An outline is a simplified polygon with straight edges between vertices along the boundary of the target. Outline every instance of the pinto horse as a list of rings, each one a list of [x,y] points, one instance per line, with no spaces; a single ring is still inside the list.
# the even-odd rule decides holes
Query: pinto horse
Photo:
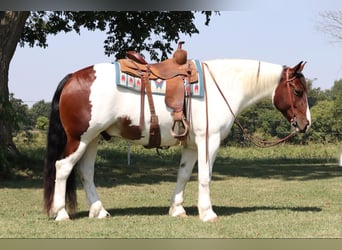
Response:
[[[116,84],[117,69],[110,63],[92,65],[68,75],[59,84],[54,94],[49,125],[44,173],[44,208],[50,217],[58,221],[69,219],[69,213],[76,210],[76,191],[74,173],[76,163],[89,205],[89,218],[103,218],[109,216],[98,196],[94,182],[94,166],[98,141],[101,135],[123,138],[140,145],[148,145],[150,119],[146,119],[141,139],[132,140],[130,134],[131,128],[139,124],[140,93],[123,88]],[[186,212],[183,206],[185,186],[191,175],[194,165],[198,161],[198,209],[200,221],[214,221],[217,217],[212,207],[209,188],[211,180],[213,165],[221,142],[228,134],[235,120],[235,116],[248,107],[266,97],[271,98],[275,107],[282,113],[296,131],[306,133],[311,123],[311,119],[307,99],[307,84],[302,73],[305,63],[301,62],[294,67],[290,67],[252,60],[230,59],[209,60],[201,63],[204,76],[205,91],[203,98],[191,98],[191,120],[188,138],[183,148],[175,189],[172,195],[169,213],[172,216],[185,216]],[[158,116],[161,136],[161,146],[177,146],[177,140],[169,133],[173,122],[171,115],[172,110],[165,106],[163,95],[153,95],[155,110]],[[150,116],[149,108],[145,106],[145,118]],[[123,120],[130,121],[124,125]]]

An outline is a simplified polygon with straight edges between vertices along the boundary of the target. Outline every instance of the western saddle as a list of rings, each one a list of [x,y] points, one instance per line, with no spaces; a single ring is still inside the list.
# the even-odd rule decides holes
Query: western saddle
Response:
[[[150,124],[149,141],[148,145],[145,145],[146,148],[159,148],[161,144],[161,137],[158,117],[156,114],[151,89],[150,80],[154,80],[161,79],[166,80],[165,104],[172,109],[173,124],[170,130],[173,137],[181,141],[185,140],[189,132],[190,120],[191,95],[190,84],[198,81],[197,71],[195,65],[191,60],[187,60],[187,51],[183,50],[182,47],[183,42],[179,42],[178,47],[172,58],[167,59],[161,62],[152,64],[147,63],[143,57],[138,53],[134,51],[128,51],[126,54],[128,59],[123,59],[119,60],[122,72],[141,78],[141,97],[140,118],[139,127],[141,132],[144,127],[144,107],[145,93],[146,93],[149,105],[151,116]]]

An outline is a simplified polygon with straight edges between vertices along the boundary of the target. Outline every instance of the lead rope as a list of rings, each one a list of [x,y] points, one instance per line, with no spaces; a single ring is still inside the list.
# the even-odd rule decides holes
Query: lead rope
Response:
[[[228,107],[230,111],[234,118],[234,121],[241,130],[246,138],[250,140],[255,146],[262,148],[267,148],[275,146],[291,138],[296,134],[295,130],[293,131],[288,135],[283,138],[274,140],[264,140],[255,136],[254,136],[247,131],[241,124],[232,109],[219,86],[216,81],[215,77],[206,63],[201,64],[205,65],[208,71],[216,86]],[[289,88],[289,84],[290,80],[288,78],[288,71],[287,73],[287,78],[288,90]],[[207,121],[208,119],[208,109],[206,105],[206,109]],[[208,150],[208,138],[206,138],[207,148],[207,152]],[[208,131],[208,120],[207,122],[207,129]],[[293,103],[290,104],[293,106]],[[208,137],[208,134],[205,135]],[[206,98],[206,102],[207,104],[207,100]],[[206,93],[206,88],[205,91]],[[208,133],[207,131],[205,132]]]

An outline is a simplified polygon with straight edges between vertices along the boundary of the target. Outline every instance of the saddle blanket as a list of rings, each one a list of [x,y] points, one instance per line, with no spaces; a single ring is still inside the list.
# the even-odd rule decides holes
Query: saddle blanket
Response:
[[[121,72],[120,65],[117,61],[112,63],[115,65],[116,71],[116,82],[118,86],[133,90],[137,92],[141,92],[141,79],[139,78],[123,72]],[[198,60],[193,60],[194,64],[195,63],[198,76],[198,82],[193,83],[189,86],[191,86],[191,97],[204,97],[204,84],[203,73],[200,61]],[[150,80],[151,86],[152,94],[165,95],[166,89],[166,80],[160,79],[155,80]]]

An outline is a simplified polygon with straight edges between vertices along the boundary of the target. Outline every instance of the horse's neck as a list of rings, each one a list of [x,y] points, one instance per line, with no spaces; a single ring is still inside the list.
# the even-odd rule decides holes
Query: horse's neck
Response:
[[[280,80],[282,70],[282,66],[274,64],[252,60],[241,60],[235,59],[229,60],[227,59],[222,62],[223,65],[222,70],[226,73],[220,74],[223,78],[221,82],[225,85],[225,92],[238,102],[236,111],[240,112],[244,109],[260,101],[265,98],[271,98],[275,89],[277,86]],[[235,95],[239,92],[239,96]],[[235,93],[229,93],[231,92],[237,92]]]

